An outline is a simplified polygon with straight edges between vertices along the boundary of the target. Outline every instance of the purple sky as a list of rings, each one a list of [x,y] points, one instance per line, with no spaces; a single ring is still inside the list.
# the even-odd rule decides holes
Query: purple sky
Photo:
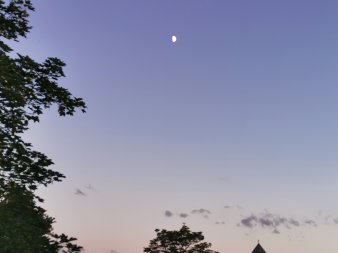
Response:
[[[76,95],[84,98],[89,108],[86,114],[64,119],[58,118],[53,108],[43,117],[41,124],[34,125],[25,138],[53,159],[57,167],[68,176],[66,180],[41,191],[46,200],[46,208],[57,220],[56,229],[76,236],[89,253],[107,253],[112,250],[122,253],[140,252],[155,235],[154,228],[178,229],[184,221],[194,231],[202,231],[215,250],[222,252],[251,252],[259,238],[267,253],[299,253],[337,252],[338,214],[338,169],[338,2],[326,0],[270,1],[162,0],[60,1],[33,1],[37,10],[31,17],[33,29],[27,39],[16,45],[17,50],[41,60],[48,56],[56,56],[68,63],[65,70],[67,77],[60,82]],[[177,35],[177,43],[171,43],[171,35]]]

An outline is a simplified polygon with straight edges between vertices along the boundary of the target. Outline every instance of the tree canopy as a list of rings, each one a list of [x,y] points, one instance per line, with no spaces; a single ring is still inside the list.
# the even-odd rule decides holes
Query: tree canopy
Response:
[[[60,251],[67,252],[79,252],[82,248],[72,243],[76,238],[70,238],[63,234],[59,235],[54,233],[52,226],[55,220],[48,216],[43,208],[38,206],[37,203],[44,201],[36,195],[35,191],[40,184],[46,186],[51,183],[62,180],[65,176],[57,171],[49,168],[54,162],[40,151],[34,150],[31,143],[25,142],[22,138],[22,134],[29,129],[29,123],[38,122],[41,115],[46,108],[56,106],[60,116],[72,115],[78,110],[85,112],[86,105],[82,99],[75,97],[65,88],[58,85],[59,79],[65,76],[63,70],[65,63],[58,58],[50,57],[40,63],[35,61],[27,55],[16,54],[8,44],[12,42],[17,42],[28,34],[31,28],[28,20],[30,12],[35,10],[30,0],[12,0],[8,1],[0,0],[0,246],[1,252],[8,253],[56,253]]]
[[[161,230],[157,229],[155,230],[156,234],[156,238],[151,240],[149,246],[144,248],[144,252],[149,253],[219,253],[210,249],[211,245],[212,247],[211,243],[203,242],[204,238],[202,232],[192,232],[189,227],[184,224],[183,225],[180,230],[176,230],[170,231],[163,229]]]
[[[17,41],[20,37],[25,37],[31,28],[28,23],[29,11],[34,10],[30,0],[12,0],[6,5],[4,1],[0,0],[0,138],[1,142],[0,151],[0,159],[1,181],[14,181],[19,184],[28,186],[32,189],[36,189],[38,184],[47,185],[55,181],[60,181],[64,176],[59,172],[49,169],[49,166],[53,164],[52,160],[42,153],[38,151],[33,150],[31,144],[23,141],[20,134],[27,130],[30,122],[38,122],[43,110],[53,105],[56,105],[60,116],[73,115],[77,109],[85,111],[86,106],[82,99],[75,97],[66,89],[58,85],[59,78],[64,77],[63,67],[66,65],[59,59],[51,56],[41,63],[36,62],[30,56],[17,54],[17,57],[12,57],[13,53],[11,48],[4,42],[7,40],[13,40]]]
[[[71,243],[77,239],[71,238],[63,234],[59,235],[53,232],[52,226],[55,220],[47,215],[45,210],[36,204],[36,198],[32,192],[23,187],[11,182],[1,189],[0,194],[0,246],[1,252],[8,253],[16,252],[25,253],[53,253],[62,250],[65,252],[79,252],[82,248]]]

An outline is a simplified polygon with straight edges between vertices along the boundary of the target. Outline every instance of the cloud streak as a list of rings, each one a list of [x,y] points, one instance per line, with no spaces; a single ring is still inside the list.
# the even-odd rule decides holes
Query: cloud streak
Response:
[[[199,208],[201,209],[196,209],[191,211],[191,214],[197,214],[202,215],[202,217],[207,219],[211,213],[212,212],[208,210],[203,208]]]
[[[185,213],[181,213],[178,215],[182,218],[187,218],[189,215]]]
[[[251,229],[255,227],[259,227],[265,229],[270,229],[272,233],[277,234],[281,234],[280,230],[281,228],[285,228],[289,229],[296,228],[303,226],[309,226],[316,227],[317,223],[313,220],[307,219],[303,221],[297,220],[293,218],[290,218],[282,216],[278,214],[274,214],[269,212],[263,212],[265,213],[257,214],[252,214],[246,217],[241,219],[239,226],[245,227]]]
[[[313,220],[308,220],[310,219],[306,220],[303,222],[306,226],[307,225],[314,227],[317,227],[317,222]]]
[[[77,188],[76,189],[74,194],[79,196],[83,196],[83,197],[87,196],[87,194],[81,190]]]
[[[199,208],[201,209],[196,209],[191,211],[192,214],[207,214],[207,215],[211,214],[211,211],[208,210],[203,208]]]
[[[164,212],[164,216],[169,218],[175,216],[181,218],[187,218],[189,217],[189,213],[183,212],[179,213],[170,211],[171,210],[167,210]],[[201,215],[202,217],[207,219],[211,213],[212,212],[208,210],[203,208],[199,208],[201,209],[195,209],[190,212],[190,214],[194,214]]]
[[[225,225],[227,223],[224,221],[218,221],[214,223],[217,225]]]
[[[173,214],[171,211],[167,210],[166,210],[164,214],[166,217],[170,217],[174,215]]]
[[[182,218],[186,218],[190,215],[186,213],[183,213],[175,214],[171,211],[167,210],[164,212],[164,216],[169,218],[174,216],[174,215],[179,217]]]

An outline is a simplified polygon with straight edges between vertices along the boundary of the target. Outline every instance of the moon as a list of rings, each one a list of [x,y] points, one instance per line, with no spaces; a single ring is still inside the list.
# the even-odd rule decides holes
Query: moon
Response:
[[[177,40],[177,38],[174,34],[171,39],[174,44]]]

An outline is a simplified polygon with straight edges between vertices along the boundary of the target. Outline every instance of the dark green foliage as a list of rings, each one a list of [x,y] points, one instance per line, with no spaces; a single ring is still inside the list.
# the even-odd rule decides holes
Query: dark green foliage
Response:
[[[210,249],[212,243],[203,242],[204,238],[202,232],[191,232],[189,228],[184,224],[181,229],[177,231],[175,230],[172,231],[155,229],[155,231],[157,234],[156,238],[150,241],[149,247],[144,248],[144,252],[153,253],[219,253]]]
[[[16,252],[25,253],[57,253],[61,249],[65,252],[79,252],[82,248],[72,244],[73,238],[68,238],[65,234],[59,235],[53,233],[52,225],[55,220],[46,214],[44,209],[36,205],[37,199],[32,192],[23,187],[12,182],[1,188],[0,195],[0,251],[4,253],[12,253]]]
[[[32,149],[31,144],[23,141],[20,134],[27,130],[30,122],[37,122],[44,109],[48,108],[52,105],[57,105],[60,116],[73,115],[76,109],[85,110],[85,104],[81,98],[73,97],[71,93],[65,88],[58,86],[57,82],[60,77],[64,77],[63,68],[65,65],[62,61],[56,58],[48,58],[42,63],[37,63],[28,56],[19,55],[15,58],[10,56],[11,48],[5,44],[3,38],[17,40],[19,36],[25,36],[30,29],[27,19],[29,10],[33,10],[30,0],[15,0],[6,5],[4,1],[0,0],[0,142],[0,167],[2,179],[24,185],[34,189],[40,184],[47,185],[55,181],[60,181],[64,176],[60,173],[47,168],[54,163],[42,153]]]
[[[30,0],[14,0],[10,1],[8,5],[5,5],[4,1],[0,0],[0,36],[8,39],[12,39],[16,40],[20,36],[25,37],[27,33],[31,27],[29,27],[27,18],[28,16],[28,11],[33,11],[34,9],[32,5]]]
[[[43,200],[36,196],[34,191],[40,184],[45,186],[56,181],[61,181],[64,175],[48,167],[54,163],[46,155],[33,149],[31,144],[24,141],[21,136],[28,128],[30,123],[38,122],[43,111],[53,105],[57,107],[60,116],[72,115],[78,110],[85,111],[86,106],[82,99],[74,97],[68,90],[58,85],[59,78],[64,77],[63,68],[65,64],[57,58],[52,57],[48,58],[42,63],[38,63],[28,56],[18,54],[15,56],[14,52],[6,43],[10,41],[17,41],[21,37],[25,37],[31,28],[28,21],[29,12],[34,10],[30,0],[16,0],[6,1],[0,0],[0,252],[9,253],[56,253],[60,250],[67,252],[79,252],[82,248],[72,243],[76,238],[68,238],[65,234],[58,235],[54,233],[52,227],[54,219],[48,216],[43,209],[35,203]]]

